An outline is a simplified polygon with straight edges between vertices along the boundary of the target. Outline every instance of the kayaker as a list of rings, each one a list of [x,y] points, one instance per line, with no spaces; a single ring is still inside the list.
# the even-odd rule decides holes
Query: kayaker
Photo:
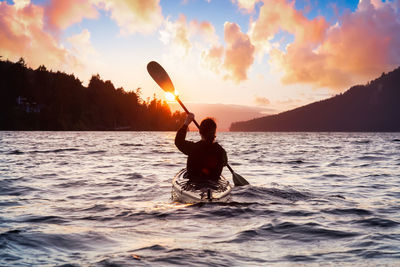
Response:
[[[188,156],[187,163],[187,174],[189,179],[194,182],[218,181],[220,177],[223,167],[227,165],[227,155],[225,150],[216,142],[214,142],[216,137],[216,130],[217,126],[215,122],[212,118],[205,118],[200,124],[200,129],[201,141],[195,142],[185,140],[189,124],[194,120],[194,114],[189,112],[183,125],[177,132],[175,139],[175,144],[179,150]]]

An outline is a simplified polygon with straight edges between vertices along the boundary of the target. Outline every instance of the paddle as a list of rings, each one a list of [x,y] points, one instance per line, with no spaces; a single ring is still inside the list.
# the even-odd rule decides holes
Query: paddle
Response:
[[[147,69],[150,75],[157,84],[166,92],[173,94],[178,103],[179,103],[186,113],[189,113],[188,109],[185,106],[181,101],[177,95],[175,95],[175,89],[171,80],[169,76],[162,66],[155,61],[151,61],[147,66]],[[247,185],[250,183],[244,178],[238,174],[233,171],[229,164],[226,165],[232,174],[232,178],[235,186],[240,186]],[[193,120],[194,123],[199,129],[200,127],[196,120]]]

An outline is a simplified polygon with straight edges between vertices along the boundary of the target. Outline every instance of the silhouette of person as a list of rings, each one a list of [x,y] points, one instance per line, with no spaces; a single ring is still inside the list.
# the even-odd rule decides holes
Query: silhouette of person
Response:
[[[177,132],[175,139],[175,144],[178,149],[186,155],[188,155],[187,164],[187,176],[190,181],[200,183],[214,181],[219,181],[223,167],[227,165],[227,155],[225,150],[218,143],[214,141],[216,137],[216,130],[217,126],[215,122],[212,118],[206,118],[201,122],[199,131],[201,136],[201,141],[195,142],[185,140],[189,124],[194,120],[194,114],[189,113],[183,125]]]

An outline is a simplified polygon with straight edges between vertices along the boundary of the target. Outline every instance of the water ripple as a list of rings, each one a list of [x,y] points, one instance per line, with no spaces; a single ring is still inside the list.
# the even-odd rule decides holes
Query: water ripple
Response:
[[[174,265],[197,266],[240,266],[357,265],[364,266],[395,265],[400,258],[400,234],[399,147],[400,133],[218,133],[218,139],[227,151],[231,166],[252,185],[234,188],[231,201],[226,203],[202,203],[191,205],[171,202],[171,178],[186,164],[186,157],[174,147],[174,132],[0,132],[0,266],[163,266]],[[188,132],[189,140],[198,140],[198,132]],[[231,179],[232,174],[224,169],[224,176]]]

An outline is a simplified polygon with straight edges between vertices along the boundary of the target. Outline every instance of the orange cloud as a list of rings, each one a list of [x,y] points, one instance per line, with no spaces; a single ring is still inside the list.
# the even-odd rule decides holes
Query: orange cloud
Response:
[[[12,60],[16,60],[20,57],[24,58],[30,66],[35,68],[42,64],[46,64],[49,68],[60,68],[69,60],[75,60],[68,57],[68,51],[60,45],[52,35],[44,31],[44,8],[32,4],[28,1],[16,1],[14,5],[10,5],[5,2],[0,2],[0,48],[2,57]]]
[[[342,90],[353,84],[367,81],[385,71],[391,70],[400,64],[400,26],[399,15],[400,5],[399,1],[391,2],[383,2],[375,0],[360,0],[357,10],[352,13],[348,12],[339,18],[337,25],[329,26],[325,19],[318,17],[312,20],[308,19],[299,11],[294,9],[294,2],[289,3],[283,0],[266,0],[260,10],[259,18],[251,24],[250,32],[251,40],[259,51],[270,52],[270,63],[281,68],[284,72],[283,83],[307,83],[319,87],[327,87],[337,90]],[[280,29],[293,34],[295,38],[294,42],[286,46],[286,51],[272,48],[270,41]]]
[[[163,20],[161,9],[159,4],[159,0],[148,0],[144,1],[140,0],[51,0],[46,9],[46,15],[50,28],[58,30],[63,30],[74,24],[79,22],[84,18],[94,19],[98,17],[98,9],[102,9],[110,11],[110,16],[119,26],[122,34],[143,33],[150,33],[154,31],[159,27]]]
[[[258,19],[251,23],[249,33],[251,40],[256,46],[258,50],[262,50],[266,48],[270,48],[268,41],[272,39],[279,30],[283,30],[295,34],[297,42],[305,42],[315,44],[320,42],[323,40],[325,33],[329,26],[325,19],[321,17],[318,17],[312,20],[307,19],[302,13],[294,8],[294,2],[287,2],[284,0],[272,0],[268,1],[264,1],[264,5],[260,9],[260,13]]]
[[[225,59],[223,65],[228,74],[227,74],[226,78],[234,80],[235,82],[239,82],[247,79],[247,72],[250,67],[254,61],[254,54],[255,48],[250,41],[249,37],[245,34],[241,32],[240,27],[234,23],[226,22],[224,25],[224,30],[225,42],[227,43],[227,47],[225,53]]]
[[[14,61],[23,56],[29,66],[35,68],[42,64],[54,69],[68,71],[86,69],[95,54],[94,48],[90,45],[90,33],[86,29],[80,34],[67,38],[67,43],[72,47],[67,49],[58,37],[59,32],[80,21],[84,18],[97,18],[99,9],[105,9],[110,11],[110,16],[115,19],[123,32],[133,33],[138,31],[143,32],[154,30],[155,25],[159,25],[163,19],[159,0],[142,1],[138,0],[50,0],[47,5],[36,5],[27,0],[14,0],[14,4],[9,4],[4,1],[0,2],[0,44],[1,56]],[[50,29],[55,31],[47,31]]]
[[[264,97],[260,97],[256,96],[255,98],[255,102],[256,104],[261,106],[265,106],[270,104],[270,100]]]
[[[46,14],[49,25],[53,29],[59,30],[63,30],[67,28],[73,24],[80,22],[84,18],[90,18],[92,19],[97,17],[98,13],[94,5],[90,1],[86,0],[52,0],[46,8]]]
[[[92,2],[97,4],[98,7],[107,10],[111,11],[111,18],[116,21],[116,22],[121,29],[121,34],[130,34],[138,32],[141,33],[152,33],[161,25],[163,18],[161,7],[159,4],[159,0],[145,0],[147,1],[139,0],[91,0]]]
[[[241,31],[240,27],[235,23],[226,22],[224,25],[224,37],[226,45],[226,48],[220,45],[214,45],[209,49],[202,52],[202,61],[205,66],[216,73],[223,73],[225,79],[233,80],[234,82],[238,83],[247,79],[247,73],[254,61],[255,46],[251,42],[249,36]]]

